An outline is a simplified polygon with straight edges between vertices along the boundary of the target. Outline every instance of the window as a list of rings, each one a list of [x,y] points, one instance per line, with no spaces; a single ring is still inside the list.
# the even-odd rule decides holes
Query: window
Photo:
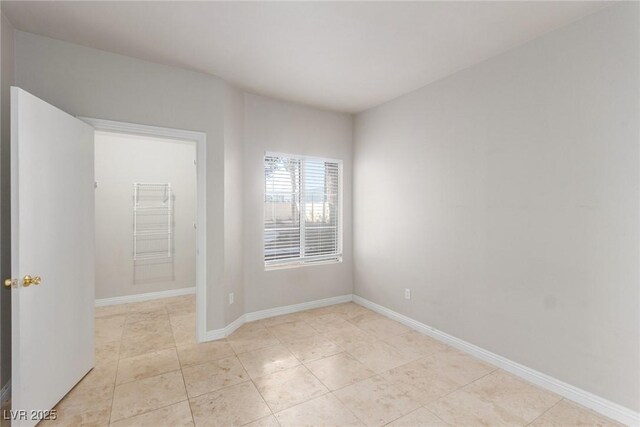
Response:
[[[264,259],[266,267],[327,261],[341,261],[341,175],[342,165],[340,161],[289,155],[267,154],[264,161],[265,184],[264,207]]]

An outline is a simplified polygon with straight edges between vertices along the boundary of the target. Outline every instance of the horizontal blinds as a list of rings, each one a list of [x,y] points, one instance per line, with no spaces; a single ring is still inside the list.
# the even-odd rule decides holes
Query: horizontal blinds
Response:
[[[340,226],[339,221],[339,191],[340,170],[338,162],[315,159],[266,155],[265,160],[264,247],[265,264],[279,264],[299,262],[309,262],[336,259],[340,256],[339,233]]]
[[[300,258],[302,253],[301,246],[300,197],[301,160],[292,158],[265,156],[264,239],[264,249],[265,263]]]
[[[303,203],[304,241],[304,251],[306,257],[329,256],[338,254],[338,164],[324,161],[305,160],[303,167]]]

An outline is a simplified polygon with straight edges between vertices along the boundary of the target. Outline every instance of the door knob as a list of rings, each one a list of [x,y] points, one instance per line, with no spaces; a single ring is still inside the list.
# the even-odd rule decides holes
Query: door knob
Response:
[[[8,288],[15,287],[17,286],[17,281],[18,280],[9,278],[4,281],[4,286]]]
[[[38,285],[42,282],[40,276],[34,276],[34,277],[27,275],[25,275],[23,279],[23,286],[26,287],[30,286],[32,284]]]

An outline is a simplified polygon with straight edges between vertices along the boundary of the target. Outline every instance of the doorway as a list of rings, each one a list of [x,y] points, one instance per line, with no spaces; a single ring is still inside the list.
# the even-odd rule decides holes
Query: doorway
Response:
[[[206,274],[205,167],[206,163],[205,138],[204,133],[94,119],[81,118],[95,128],[95,148],[96,254],[96,306],[106,306],[140,302],[169,297],[195,294],[196,304],[195,336],[198,342],[204,341],[206,336]]]

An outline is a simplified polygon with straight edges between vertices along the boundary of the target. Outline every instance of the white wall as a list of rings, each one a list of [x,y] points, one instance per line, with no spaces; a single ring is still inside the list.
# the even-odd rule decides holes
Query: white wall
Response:
[[[352,236],[351,232],[352,204],[352,120],[350,115],[319,110],[247,93],[244,99],[244,255],[245,311],[249,312],[352,293]],[[263,248],[264,152],[275,152],[341,159],[344,163],[343,179],[344,201],[343,212],[344,224],[343,247],[343,262],[266,271],[264,269]]]
[[[169,290],[195,286],[196,250],[196,232],[193,226],[196,220],[196,150],[195,143],[115,133],[96,132],[95,145],[95,176],[98,186],[95,191],[96,209],[96,299],[108,298]],[[162,260],[133,260],[133,183],[171,183],[172,196],[172,256]]]
[[[216,77],[151,63],[22,32],[16,32],[17,85],[69,113],[83,116],[205,132],[207,136],[208,302],[208,326],[209,330],[221,328],[244,313],[352,293],[351,191],[352,119],[350,115],[325,111],[244,93]],[[265,272],[262,256],[263,155],[266,150],[338,158],[344,160],[344,259],[343,263]],[[235,293],[235,304],[228,305],[229,292]]]
[[[354,196],[355,293],[443,331],[634,410],[640,410],[640,289],[639,196],[640,80],[639,3],[627,3],[613,6],[525,45],[357,116],[355,125]],[[412,300],[403,299],[404,287],[412,288]]]
[[[223,296],[224,246],[224,82],[216,77],[152,63],[22,32],[16,32],[16,82],[18,86],[71,114],[96,118],[205,132],[207,137],[207,245],[208,329],[223,328],[226,307]]]
[[[234,293],[234,303],[229,305],[225,314],[225,321],[228,325],[244,313],[244,285],[243,252],[244,248],[243,235],[243,199],[242,195],[244,179],[243,153],[244,95],[242,91],[229,85],[225,85],[225,110],[224,114],[225,126],[225,200],[224,204],[225,226],[225,256],[224,293],[227,305],[229,293]]]

